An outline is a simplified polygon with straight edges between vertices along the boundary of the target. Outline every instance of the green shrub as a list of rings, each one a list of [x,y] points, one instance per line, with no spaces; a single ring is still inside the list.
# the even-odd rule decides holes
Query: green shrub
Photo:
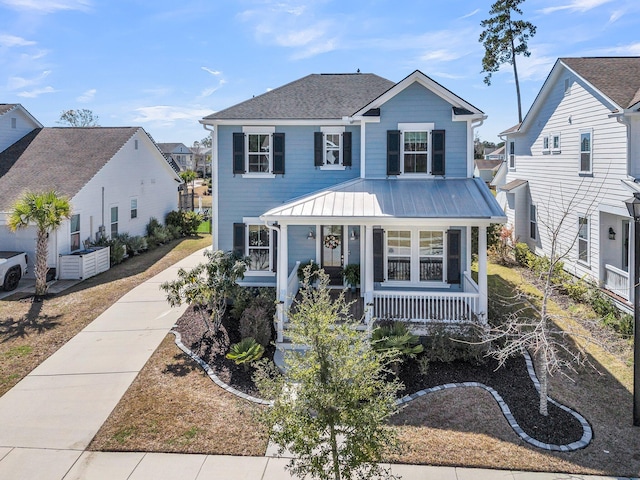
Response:
[[[166,215],[165,222],[166,226],[171,229],[172,232],[175,232],[175,238],[179,238],[181,236],[188,236],[195,235],[203,219],[201,215],[192,211],[171,211]]]
[[[526,243],[518,242],[515,246],[514,253],[516,262],[520,265],[525,267],[529,267],[529,261],[531,253],[527,244]]]
[[[237,343],[231,346],[230,352],[226,354],[226,358],[233,360],[238,365],[243,365],[246,371],[252,362],[259,360],[262,356],[264,352],[264,347],[256,342],[252,337],[242,339],[239,343]]]
[[[240,333],[243,338],[248,337],[254,338],[257,343],[264,347],[268,346],[273,338],[273,321],[274,313],[273,303],[264,298],[256,297],[244,311],[241,316],[239,324],[239,329]]]
[[[297,274],[299,281],[303,283],[308,283],[306,282],[312,283],[318,279],[318,273],[320,269],[320,265],[312,260],[308,261],[300,264],[298,269]]]
[[[629,338],[633,336],[634,332],[634,316],[627,313],[623,313],[619,319],[617,330],[622,336]]]
[[[372,346],[377,351],[381,352],[391,350],[395,350],[402,356],[412,358],[417,354],[423,352],[423,347],[419,342],[419,337],[411,333],[406,323],[401,321],[396,321],[389,324],[380,326],[373,330],[371,337]]]
[[[480,334],[471,327],[467,328],[461,327],[454,331],[446,328],[445,326],[440,325],[432,327],[428,335],[424,339],[424,343],[425,347],[424,354],[431,362],[443,362],[448,363],[460,360],[478,364],[483,362],[489,345],[481,343]]]
[[[117,236],[115,238],[109,239],[104,237],[97,241],[91,244],[94,246],[106,246],[110,247],[110,266],[113,266],[122,263],[125,257],[126,253],[126,249],[125,245],[121,242]]]
[[[156,229],[160,227],[162,227],[162,225],[155,217],[151,217],[146,227],[146,233],[147,237],[151,237]]]
[[[124,233],[117,236],[118,239],[126,248],[127,255],[130,256],[136,255],[142,251],[147,250],[147,242],[145,237],[139,236],[131,236],[126,233]]]

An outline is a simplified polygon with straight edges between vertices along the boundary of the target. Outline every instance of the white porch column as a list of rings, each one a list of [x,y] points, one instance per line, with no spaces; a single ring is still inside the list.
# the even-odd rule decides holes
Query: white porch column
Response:
[[[466,236],[466,256],[465,267],[464,271],[471,273],[472,257],[472,227],[467,227]]]
[[[480,298],[480,314],[484,314],[485,321],[487,320],[488,300],[487,262],[487,227],[485,225],[479,226],[478,245],[478,283]]]
[[[283,342],[283,337],[284,323],[286,318],[286,314],[285,310],[289,293],[287,289],[288,287],[288,226],[284,224],[280,226],[278,238],[278,259],[277,278],[278,298],[279,302],[277,312],[277,343]]]
[[[368,310],[373,302],[374,280],[373,239],[373,227],[370,225],[365,225],[365,245],[364,252],[361,252],[361,258],[364,253],[365,264],[364,291],[363,295],[364,299],[366,312],[365,316],[367,324],[370,324],[371,316],[374,313]]]

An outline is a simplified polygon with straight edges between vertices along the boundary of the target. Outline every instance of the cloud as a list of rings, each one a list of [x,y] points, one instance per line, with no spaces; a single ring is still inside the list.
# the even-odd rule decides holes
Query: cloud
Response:
[[[91,89],[86,91],[81,95],[76,98],[77,101],[81,103],[85,103],[90,102],[94,98],[97,91],[96,89]]]
[[[19,46],[27,46],[34,45],[37,43],[34,41],[30,41],[25,39],[21,37],[16,36],[7,34],[0,34],[0,46],[9,48]]]
[[[611,13],[608,23],[609,24],[613,24],[625,14],[625,10],[616,10]]]
[[[57,91],[50,86],[47,86],[47,87],[35,89],[30,91],[23,91],[16,94],[20,97],[27,98],[36,98],[42,94],[51,93],[53,93]]]
[[[211,109],[181,107],[165,105],[140,107],[135,109],[136,115],[133,119],[134,122],[141,123],[149,123],[164,126],[170,126],[174,124],[178,121],[187,120],[196,122],[203,117],[211,114]]]
[[[210,68],[202,66],[201,69],[209,73],[214,76],[218,76],[221,75],[222,72],[215,70],[210,69]]]
[[[21,77],[15,76],[9,78],[7,86],[8,90],[16,90],[21,89],[41,83],[52,71],[48,70],[42,72],[39,76],[29,79]]]
[[[613,47],[597,49],[589,53],[590,55],[597,56],[640,56],[640,42],[639,42]]]
[[[199,96],[199,98],[203,98],[209,96],[222,87],[223,85],[227,83],[225,79],[221,79],[218,84],[218,85],[210,87],[204,89]]]
[[[467,14],[462,16],[463,17],[459,17],[459,19],[465,19],[475,15],[480,12],[480,9],[475,9],[475,10]]]
[[[29,10],[38,13],[51,13],[62,10],[78,10],[85,11],[89,10],[91,3],[89,0],[0,0],[0,3],[12,8],[20,10]]]
[[[565,5],[556,6],[543,8],[539,11],[544,14],[548,14],[563,10],[567,10],[571,12],[585,12],[598,7],[607,3],[611,2],[613,0],[572,0],[571,2]]]

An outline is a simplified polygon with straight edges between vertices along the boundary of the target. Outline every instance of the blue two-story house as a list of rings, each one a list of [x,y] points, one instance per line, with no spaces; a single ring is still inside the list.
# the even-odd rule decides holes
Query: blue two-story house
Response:
[[[200,122],[211,132],[213,173],[213,248],[235,251],[250,258],[250,266],[242,284],[276,286],[280,303],[277,326],[278,341],[282,342],[287,309],[298,290],[298,267],[312,259],[330,275],[332,285],[343,287],[342,266],[357,264],[360,270],[360,301],[366,305],[365,323],[371,324],[373,319],[401,319],[417,323],[485,321],[487,308],[486,231],[488,224],[505,221],[505,215],[482,180],[473,176],[473,131],[486,117],[483,112],[417,70],[397,84],[373,74],[313,74],[206,117]],[[471,227],[479,227],[479,270],[478,283],[471,278]]]

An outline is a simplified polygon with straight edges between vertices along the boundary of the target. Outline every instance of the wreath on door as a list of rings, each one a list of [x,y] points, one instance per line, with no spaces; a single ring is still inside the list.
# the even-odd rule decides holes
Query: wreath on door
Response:
[[[335,249],[340,245],[340,241],[339,237],[333,234],[332,234],[325,236],[324,242],[324,246],[327,248],[331,249]]]

